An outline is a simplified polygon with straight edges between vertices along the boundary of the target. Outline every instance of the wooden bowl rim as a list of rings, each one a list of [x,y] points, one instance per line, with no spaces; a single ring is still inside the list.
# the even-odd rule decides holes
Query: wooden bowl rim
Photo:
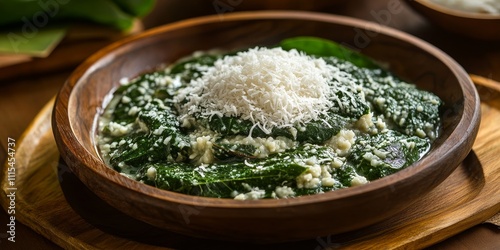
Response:
[[[426,8],[442,13],[442,14],[461,18],[475,19],[482,20],[489,20],[493,21],[497,20],[500,21],[500,15],[496,15],[483,13],[479,13],[463,11],[450,8],[428,0],[405,0],[409,2],[414,2]]]
[[[81,154],[85,153],[90,156],[79,158],[93,173],[113,182],[113,184],[134,192],[138,195],[148,196],[162,201],[193,206],[243,209],[254,208],[275,208],[305,205],[349,198],[374,192],[381,189],[390,188],[417,174],[422,174],[431,170],[429,166],[436,166],[452,158],[449,154],[459,149],[462,144],[469,139],[465,134],[469,135],[477,129],[479,119],[479,98],[472,82],[462,67],[442,51],[430,44],[406,33],[374,23],[349,17],[328,14],[303,11],[249,11],[224,14],[223,19],[217,15],[198,17],[169,24],[148,30],[116,42],[98,51],[82,63],[70,76],[62,88],[54,106],[53,124],[55,132],[60,135],[60,148],[70,144]],[[446,65],[458,80],[464,94],[472,98],[464,98],[464,106],[473,106],[473,112],[463,114],[456,128],[448,137],[458,139],[457,141],[444,143],[433,150],[432,155],[440,155],[437,160],[427,156],[411,166],[389,176],[373,181],[368,184],[334,191],[321,194],[284,199],[269,199],[245,201],[194,196],[164,190],[138,182],[123,176],[103,163],[100,158],[85,149],[73,134],[73,128],[68,115],[68,106],[63,105],[58,99],[67,95],[69,104],[71,98],[74,98],[73,91],[80,78],[84,77],[97,67],[95,63],[113,59],[113,52],[118,53],[122,49],[128,46],[132,46],[133,42],[147,37],[187,27],[222,21],[236,21],[269,20],[273,19],[285,19],[315,21],[331,23],[375,31],[413,45],[429,53]],[[63,121],[57,119],[59,115],[63,117]]]

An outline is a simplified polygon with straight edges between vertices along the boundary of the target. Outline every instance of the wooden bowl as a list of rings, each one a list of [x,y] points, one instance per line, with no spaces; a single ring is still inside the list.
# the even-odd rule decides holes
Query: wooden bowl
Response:
[[[452,9],[427,0],[405,0],[411,7],[433,23],[442,28],[451,32],[471,38],[483,40],[500,40],[500,15],[496,15],[468,12]]]
[[[445,179],[465,157],[470,150],[478,130],[480,112],[478,95],[470,79],[462,68],[448,56],[438,49],[427,43],[409,35],[380,25],[346,17],[315,13],[282,11],[264,11],[260,12],[242,12],[225,15],[223,21],[217,16],[200,17],[156,28],[113,44],[90,57],[73,72],[62,88],[57,98],[53,114],[53,130],[62,157],[77,177],[103,200],[112,206],[135,218],[161,228],[195,237],[242,241],[275,242],[305,239],[345,232],[367,226],[388,218],[410,205]],[[109,97],[110,92],[119,85],[119,80],[124,77],[131,78],[196,51],[216,48],[234,49],[258,45],[272,45],[285,38],[304,35],[316,36],[333,40],[354,48],[389,65],[391,70],[402,77],[440,96],[446,104],[442,114],[443,130],[441,137],[435,142],[430,153],[419,162],[393,175],[374,181],[366,185],[321,194],[288,199],[247,201],[198,197],[161,190],[132,180],[107,167],[100,158],[95,144],[96,118]]]

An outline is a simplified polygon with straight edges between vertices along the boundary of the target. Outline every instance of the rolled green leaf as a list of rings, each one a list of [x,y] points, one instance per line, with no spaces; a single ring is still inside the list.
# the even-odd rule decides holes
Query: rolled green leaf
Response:
[[[240,193],[245,193],[260,190],[266,198],[270,196],[277,186],[289,185],[294,185],[296,177],[305,171],[308,167],[295,163],[295,159],[290,156],[295,156],[296,152],[287,152],[268,159],[259,159],[227,163],[218,163],[205,166],[194,166],[188,163],[160,163],[145,165],[138,173],[144,182],[155,186],[159,188],[187,194],[209,197],[231,198]],[[153,178],[147,172],[154,168],[155,174]]]

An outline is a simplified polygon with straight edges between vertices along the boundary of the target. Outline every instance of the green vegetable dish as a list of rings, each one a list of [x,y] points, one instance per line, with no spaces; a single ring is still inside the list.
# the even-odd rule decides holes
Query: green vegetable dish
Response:
[[[238,199],[287,198],[326,192],[364,184],[404,169],[420,159],[428,152],[440,129],[439,107],[443,104],[438,97],[401,80],[366,57],[330,41],[312,37],[297,37],[284,40],[275,47],[257,47],[229,53],[217,51],[197,52],[158,71],[142,75],[132,80],[124,79],[100,117],[98,140],[100,153],[107,164],[129,178],[163,189],[191,195]]]

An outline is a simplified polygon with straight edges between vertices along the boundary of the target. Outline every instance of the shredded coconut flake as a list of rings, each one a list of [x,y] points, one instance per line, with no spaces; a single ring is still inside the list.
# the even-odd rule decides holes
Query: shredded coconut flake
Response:
[[[261,48],[257,47],[244,52],[240,52],[235,55],[225,57],[216,61],[213,67],[208,68],[201,77],[195,79],[189,83],[189,87],[182,90],[177,96],[179,103],[187,100],[182,108],[183,112],[187,115],[197,114],[209,118],[214,115],[221,116],[238,117],[251,121],[265,132],[270,132],[271,127],[290,127],[297,123],[303,124],[316,119],[334,105],[332,98],[333,93],[329,84],[332,80],[342,77],[338,68],[327,64],[323,59],[311,57],[295,50],[286,51],[281,48]]]

